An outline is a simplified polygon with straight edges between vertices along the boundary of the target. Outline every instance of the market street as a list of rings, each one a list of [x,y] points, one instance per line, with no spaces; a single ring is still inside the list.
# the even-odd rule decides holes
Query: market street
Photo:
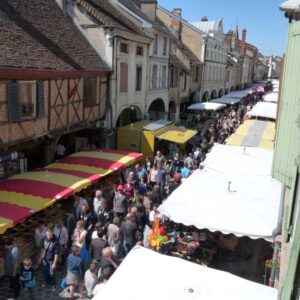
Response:
[[[0,300],[88,299],[157,300],[221,299],[252,300],[300,300],[300,179],[300,84],[300,0],[275,1],[195,0],[0,0]]]

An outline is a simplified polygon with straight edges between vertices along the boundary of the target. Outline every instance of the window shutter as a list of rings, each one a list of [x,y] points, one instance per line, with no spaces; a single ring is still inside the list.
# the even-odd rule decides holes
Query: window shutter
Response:
[[[8,118],[9,122],[15,122],[20,120],[21,118],[19,103],[18,83],[16,82],[9,82],[7,86],[7,96]]]
[[[37,84],[37,117],[45,117],[45,107],[44,86],[44,82],[42,81],[38,81]]]

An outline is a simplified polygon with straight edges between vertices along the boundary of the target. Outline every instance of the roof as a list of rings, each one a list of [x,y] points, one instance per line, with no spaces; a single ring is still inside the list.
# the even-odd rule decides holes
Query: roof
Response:
[[[83,6],[88,13],[102,24],[108,26],[113,26],[111,27],[131,32],[144,36],[146,35],[141,28],[127,18],[108,0],[76,0],[79,5]]]
[[[192,63],[197,64],[201,64],[201,62],[193,52],[179,39],[174,32],[171,32],[172,36],[171,40],[189,59]]]
[[[0,69],[30,70],[35,71],[108,71],[108,67],[102,60],[68,17],[66,17],[54,0],[28,0],[24,1],[14,0],[2,0],[0,3],[0,31],[2,44],[0,59]]]
[[[204,162],[204,169],[198,170],[185,180],[158,209],[173,221],[189,226],[194,226],[200,229],[207,229],[213,232],[220,231],[224,234],[233,234],[237,236],[247,236],[254,239],[263,238],[270,241],[277,226],[281,194],[281,183],[271,178],[271,171],[273,152],[253,147],[249,148],[224,145],[215,145]]]
[[[161,22],[156,16],[155,20],[150,19],[141,9],[134,1],[130,0],[117,0],[141,18],[152,24],[153,28],[162,32],[168,35],[170,34],[170,32],[163,22]],[[148,2],[150,3],[154,2],[152,0]],[[142,1],[145,3],[146,3],[146,1]],[[99,0],[101,1],[103,0]]]
[[[208,34],[212,32],[214,32],[218,31],[219,26],[222,21],[222,19],[217,19],[219,20],[204,21],[194,22],[190,22],[190,24],[191,24],[202,31]]]
[[[179,258],[161,254],[155,251],[139,246],[135,246],[125,258],[106,284],[101,284],[102,287],[93,299],[95,300],[110,299],[135,300],[152,300],[153,298],[169,300],[200,300],[239,299],[248,300],[252,299],[261,300],[276,300],[278,292],[276,289],[244,279],[226,272],[210,268]],[[132,278],[134,278],[134,291],[128,287],[132,285]]]
[[[0,235],[8,229],[30,217],[35,213],[44,209],[53,204],[58,200],[62,198],[66,198],[90,186],[94,183],[98,182],[101,178],[127,166],[142,158],[142,154],[138,153],[113,150],[95,150],[91,151],[86,151],[78,152],[62,159],[44,168],[21,174],[15,175],[8,179],[0,183]]]

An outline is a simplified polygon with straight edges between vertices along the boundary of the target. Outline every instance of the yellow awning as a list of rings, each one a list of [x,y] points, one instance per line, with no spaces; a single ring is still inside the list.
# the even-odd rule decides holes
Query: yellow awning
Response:
[[[174,127],[170,129],[157,137],[158,139],[162,139],[165,140],[179,144],[183,144],[185,143],[197,134],[197,131],[178,127]]]
[[[274,146],[275,132],[275,123],[271,122],[256,120],[246,120],[243,124],[239,126],[235,133],[231,135],[228,139],[227,144],[230,145],[242,146],[253,147],[257,147],[270,150],[273,150]]]

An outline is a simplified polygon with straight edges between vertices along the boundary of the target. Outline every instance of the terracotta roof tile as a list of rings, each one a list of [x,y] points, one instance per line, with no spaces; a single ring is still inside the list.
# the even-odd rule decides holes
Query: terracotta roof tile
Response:
[[[0,46],[1,50],[0,59],[0,68],[10,68],[27,70],[70,71],[109,71],[108,67],[102,60],[68,17],[67,18],[54,0],[28,0],[24,1],[16,0],[0,0]]]

